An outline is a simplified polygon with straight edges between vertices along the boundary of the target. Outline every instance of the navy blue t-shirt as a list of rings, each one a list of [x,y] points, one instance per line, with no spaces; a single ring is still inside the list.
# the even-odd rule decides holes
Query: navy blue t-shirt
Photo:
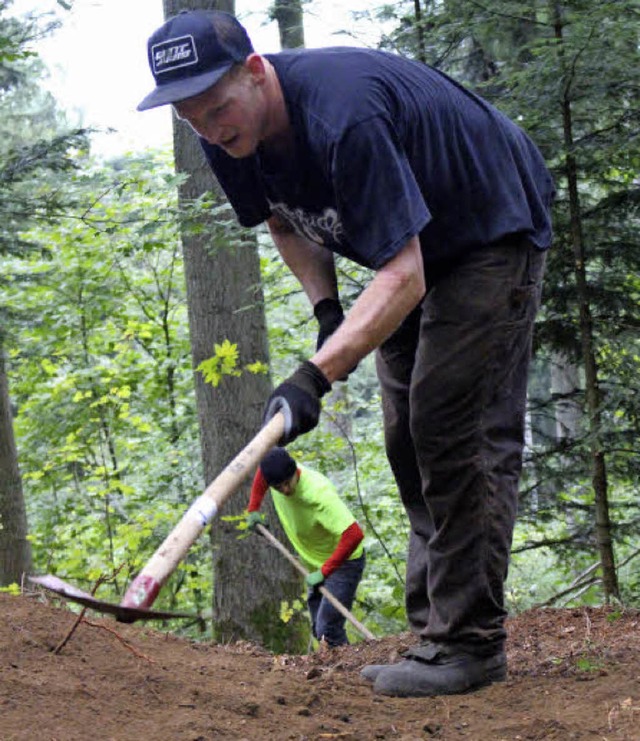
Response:
[[[492,106],[434,68],[402,57],[379,51],[342,47],[313,50],[286,51],[266,56],[277,72],[296,140],[295,149],[285,161],[271,162],[260,148],[250,157],[235,160],[218,147],[201,140],[207,159],[243,226],[255,226],[276,212],[304,236],[369,268],[378,269],[398,253],[412,236],[419,234],[425,264],[448,260],[513,233],[524,233],[541,250],[551,243],[550,205],[554,194],[553,182],[538,150],[522,130]]]

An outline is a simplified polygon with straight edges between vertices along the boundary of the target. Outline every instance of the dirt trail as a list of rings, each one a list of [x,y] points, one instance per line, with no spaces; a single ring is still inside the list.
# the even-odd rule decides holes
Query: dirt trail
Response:
[[[640,612],[628,610],[620,614],[604,609],[532,611],[509,621],[509,681],[468,695],[421,699],[395,699],[375,696],[357,672],[363,664],[390,661],[411,639],[406,635],[371,641],[311,656],[274,656],[252,644],[241,643],[225,646],[191,642],[138,625],[125,625],[89,615],[58,656],[51,652],[68,631],[76,616],[36,595],[16,597],[0,594],[0,741],[83,741],[87,739],[153,741],[208,741],[212,739],[274,739],[362,741],[372,739],[472,739],[476,741],[599,740],[640,741]]]

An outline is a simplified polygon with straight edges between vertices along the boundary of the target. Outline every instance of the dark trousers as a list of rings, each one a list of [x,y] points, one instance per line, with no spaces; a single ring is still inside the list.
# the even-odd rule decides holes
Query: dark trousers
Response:
[[[456,268],[429,284],[425,299],[375,354],[381,388],[387,453],[410,523],[406,576],[406,606],[410,628],[423,639],[456,643],[478,652],[491,651],[504,642],[504,588],[517,509],[518,480],[521,471],[528,369],[534,316],[539,306],[545,255],[518,236],[470,253]]]
[[[311,617],[313,636],[319,640],[324,639],[330,647],[348,644],[345,626],[345,617],[323,596],[318,588],[311,588],[308,592],[307,601]],[[363,574],[365,563],[364,553],[361,557],[343,562],[338,569],[328,576],[321,586],[325,587],[347,610],[351,610],[357,588]]]

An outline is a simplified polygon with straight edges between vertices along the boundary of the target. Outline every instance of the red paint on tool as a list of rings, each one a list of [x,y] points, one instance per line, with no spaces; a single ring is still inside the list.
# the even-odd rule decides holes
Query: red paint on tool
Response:
[[[121,607],[129,607],[141,609],[148,609],[153,604],[160,590],[160,585],[153,577],[140,574],[134,580],[129,587],[121,603]]]

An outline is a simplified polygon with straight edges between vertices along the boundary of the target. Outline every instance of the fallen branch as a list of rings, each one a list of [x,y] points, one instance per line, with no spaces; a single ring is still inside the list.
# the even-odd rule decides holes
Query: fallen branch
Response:
[[[154,664],[158,663],[155,660],[142,653],[136,649],[129,643],[115,630],[103,624],[94,623],[86,619],[83,621],[87,626],[104,630],[116,637],[122,644],[138,658],[144,659],[150,663]]]
[[[579,590],[579,596],[588,588],[597,583],[601,577],[597,576],[593,576],[589,578],[586,578],[593,568],[597,568],[599,566],[599,562],[578,577],[578,578],[568,587],[557,593],[544,602],[534,605],[533,609],[548,607],[563,597]]]
[[[579,574],[570,586],[554,595],[544,602],[534,605],[533,609],[548,607],[563,597],[574,592],[578,592],[571,599],[575,599],[580,596],[592,586],[598,582],[600,578],[599,576],[590,576],[600,565],[600,561],[598,561]],[[617,565],[616,570],[618,570],[640,554],[640,549],[637,549]]]
[[[62,649],[70,639],[77,629],[79,625],[83,620],[86,613],[87,607],[83,607],[73,624],[65,636],[52,652],[56,655],[60,653]],[[96,581],[91,591],[91,595],[94,596],[100,586],[104,583],[112,580],[116,578],[118,574],[123,568],[124,564],[122,564],[108,577],[102,574]]]
[[[563,604],[562,607],[566,607],[567,604],[572,600],[576,600],[592,587],[599,579],[599,577],[595,577],[585,583],[580,590]]]
[[[76,618],[73,624],[65,636],[54,649],[53,652],[56,655],[60,653],[62,649],[70,639],[83,619],[87,609],[86,607],[83,607],[81,611]]]

